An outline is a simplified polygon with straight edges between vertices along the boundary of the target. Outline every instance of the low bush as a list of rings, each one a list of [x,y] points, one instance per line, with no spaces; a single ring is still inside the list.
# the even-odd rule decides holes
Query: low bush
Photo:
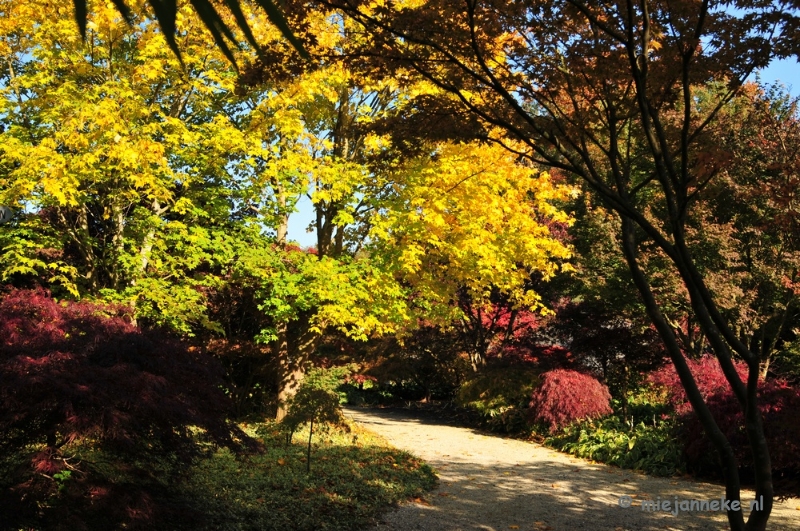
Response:
[[[557,369],[543,373],[541,377],[541,382],[531,395],[530,408],[531,412],[530,417],[532,422],[545,425],[553,433],[579,420],[598,418],[613,413],[610,405],[611,397],[607,387],[591,376],[572,370]]]
[[[648,425],[642,422],[631,426],[615,415],[600,421],[589,421],[569,426],[561,433],[546,439],[545,443],[552,447],[579,457],[598,461],[659,476],[670,476],[684,471],[685,465],[682,456],[682,445],[676,436],[673,422],[658,420],[655,425]]]
[[[659,388],[646,385],[632,390],[625,398],[626,414],[622,415],[621,400],[614,400],[616,415],[597,421],[591,420],[572,425],[545,440],[545,444],[574,455],[658,476],[670,476],[685,471],[686,465],[683,453],[683,445],[678,436],[675,419],[665,395]]]
[[[623,412],[623,399],[612,399],[612,408],[627,421],[635,424],[642,423],[654,426],[661,420],[665,420],[674,416],[673,408],[663,388],[646,383],[629,391],[624,402],[625,407]]]
[[[85,303],[56,302],[45,290],[12,290],[0,295],[0,474],[0,521],[13,522],[18,518],[36,517],[58,506],[59,516],[75,530],[102,512],[104,520],[121,528],[157,513],[158,495],[100,478],[98,465],[74,457],[70,452],[77,443],[98,448],[133,475],[156,482],[180,479],[180,471],[210,448],[220,445],[239,451],[245,447],[257,448],[256,442],[227,420],[230,402],[222,392],[221,368],[212,358],[168,336],[134,327],[123,309]],[[64,503],[50,504],[55,497]]]
[[[522,364],[502,364],[490,363],[464,383],[458,393],[457,398],[458,405],[477,413],[482,428],[507,433],[521,433],[530,431],[527,421],[527,406],[534,388],[538,382],[538,371],[530,365]]]
[[[336,394],[338,401],[342,404],[347,402],[347,394],[341,388],[358,368],[356,364],[350,364],[342,366],[322,367],[314,367],[309,369],[303,380],[301,386],[310,389],[324,390]]]

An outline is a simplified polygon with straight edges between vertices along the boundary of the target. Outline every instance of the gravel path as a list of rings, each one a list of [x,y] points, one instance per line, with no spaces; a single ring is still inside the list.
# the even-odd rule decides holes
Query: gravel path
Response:
[[[680,479],[650,477],[605,465],[592,463],[553,451],[540,445],[481,433],[415,412],[383,409],[346,409],[347,415],[366,427],[388,439],[393,445],[417,455],[436,469],[441,484],[428,497],[429,503],[409,503],[386,514],[376,529],[398,531],[424,530],[437,531],[496,531],[512,529],[540,531],[607,530],[617,531],[684,530],[727,530],[727,519],[723,512],[687,512],[674,516],[668,513],[643,511],[640,500],[719,499],[725,492],[721,486]],[[769,530],[800,530],[800,500],[792,499],[775,505],[770,521]],[[620,496],[630,496],[634,506],[626,509],[619,507]],[[743,492],[743,500],[753,500],[753,492]]]

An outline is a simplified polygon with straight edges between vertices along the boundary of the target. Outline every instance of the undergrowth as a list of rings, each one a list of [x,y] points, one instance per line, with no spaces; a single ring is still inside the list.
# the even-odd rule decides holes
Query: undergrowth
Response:
[[[475,413],[478,420],[478,427],[496,432],[519,435],[526,435],[531,432],[527,420],[527,407],[532,392],[538,381],[538,374],[533,368],[521,365],[487,367],[464,383],[460,389],[456,398],[458,405]]]
[[[675,417],[671,414],[662,392],[647,386],[633,390],[627,397],[627,414],[623,416],[620,402],[615,400],[614,407],[617,413],[601,420],[585,421],[574,424],[545,439],[545,444],[576,456],[643,472],[657,476],[672,476],[686,471],[686,465],[683,442],[679,440]]]
[[[625,424],[619,417],[614,416],[598,421],[589,421],[570,426],[559,433],[546,439],[544,444],[576,456],[643,472],[657,476],[670,476],[683,472],[685,467],[682,455],[682,444],[676,439],[674,427],[670,421],[659,422],[654,426],[641,422],[632,426]]]
[[[407,499],[421,496],[435,486],[436,478],[430,467],[411,455],[391,447],[380,437],[353,424],[350,431],[336,430],[321,433],[315,444],[314,467],[309,475],[306,471],[304,442],[284,446],[285,439],[279,426],[271,423],[258,426],[254,431],[268,446],[264,454],[238,461],[228,450],[222,450],[199,466],[184,490],[185,496],[197,502],[197,509],[203,512],[205,519],[200,529],[219,530],[350,530],[367,523],[386,507]],[[307,439],[307,427],[298,433],[298,442]]]
[[[274,422],[245,426],[247,433],[265,442],[264,453],[237,456],[224,448],[201,460],[182,474],[182,481],[152,483],[146,478],[132,478],[123,470],[116,469],[113,462],[95,448],[73,448],[77,459],[92,460],[96,472],[102,472],[109,487],[130,485],[134,482],[144,483],[150,494],[149,503],[141,503],[125,522],[104,520],[101,513],[84,519],[92,530],[119,529],[225,531],[254,530],[265,531],[350,530],[369,524],[385,509],[401,501],[422,496],[436,485],[436,476],[429,466],[409,454],[391,447],[380,437],[356,425],[351,425],[349,430],[331,429],[316,435],[314,441],[314,466],[310,474],[306,472],[306,443],[309,427],[299,430],[294,444],[286,445],[285,432]],[[17,523],[29,530],[77,529],[58,519],[60,506],[67,502],[64,494],[76,478],[58,477],[59,487],[52,497],[44,502],[40,518]],[[69,503],[84,503],[88,512],[93,502],[89,494],[84,500],[70,498]]]

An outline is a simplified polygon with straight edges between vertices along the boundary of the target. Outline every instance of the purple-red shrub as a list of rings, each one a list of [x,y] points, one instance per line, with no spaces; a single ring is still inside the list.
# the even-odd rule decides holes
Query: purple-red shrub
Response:
[[[613,413],[610,404],[611,397],[607,387],[591,376],[572,370],[558,369],[542,373],[540,385],[533,391],[530,404],[532,421],[546,424],[552,433],[578,420],[601,417]]]
[[[470,321],[479,324],[480,333],[487,343],[486,354],[487,361],[500,361],[518,364],[533,364],[542,372],[559,368],[572,368],[576,359],[568,349],[553,343],[553,339],[542,334],[547,328],[548,320],[538,313],[523,309],[513,309],[507,300],[505,303],[497,303],[487,308],[471,309]]]
[[[716,359],[712,356],[706,355],[697,360],[687,359],[687,363],[697,383],[699,391],[705,400],[715,400],[726,393],[730,393],[730,386]],[[692,412],[692,408],[672,363],[667,363],[658,370],[650,374],[648,379],[652,383],[665,389],[668,394],[669,400],[679,415],[683,415]],[[734,366],[741,379],[746,382],[747,374],[747,366],[741,362],[734,362]]]
[[[800,390],[793,388],[780,378],[760,382],[758,403],[764,420],[764,428],[776,483],[776,491],[797,494],[800,477]],[[702,395],[721,429],[731,443],[738,461],[744,472],[752,470],[752,459],[745,430],[742,411],[716,359],[708,355],[696,360],[686,360]],[[678,415],[685,444],[687,462],[691,469],[699,473],[718,474],[718,468],[715,449],[705,434],[701,424],[694,412],[672,364],[668,364],[650,375],[650,382],[666,388],[670,402]],[[736,369],[742,379],[746,382],[747,368],[743,362],[734,362]]]
[[[0,294],[0,456],[0,460],[26,454],[30,464],[17,480],[17,485],[11,489],[20,504],[16,510],[35,503],[44,490],[41,481],[67,467],[61,451],[69,443],[82,440],[105,449],[130,471],[149,478],[158,475],[151,464],[157,461],[185,465],[198,455],[204,442],[240,449],[243,443],[254,448],[254,442],[227,420],[229,402],[223,393],[220,367],[214,359],[172,338],[153,331],[143,331],[133,325],[123,309],[85,303],[58,303],[44,289],[32,290],[13,290]],[[92,471],[85,467],[75,473],[71,485],[84,484],[82,492],[69,491],[94,507],[103,505],[96,492],[119,492],[112,486],[91,485]],[[0,509],[10,501],[7,492],[0,497]],[[113,504],[124,515],[130,513],[123,505]]]

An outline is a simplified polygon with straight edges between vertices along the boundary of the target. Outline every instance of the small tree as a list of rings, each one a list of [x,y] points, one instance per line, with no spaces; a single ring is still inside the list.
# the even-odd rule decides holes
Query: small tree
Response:
[[[296,394],[287,402],[287,413],[281,422],[287,431],[287,445],[291,443],[295,431],[301,426],[307,423],[309,424],[309,435],[307,453],[307,472],[310,473],[311,461],[311,446],[315,421],[318,424],[344,425],[344,419],[338,394],[331,387],[329,378],[310,378],[300,388]],[[330,371],[315,371],[311,376]]]

